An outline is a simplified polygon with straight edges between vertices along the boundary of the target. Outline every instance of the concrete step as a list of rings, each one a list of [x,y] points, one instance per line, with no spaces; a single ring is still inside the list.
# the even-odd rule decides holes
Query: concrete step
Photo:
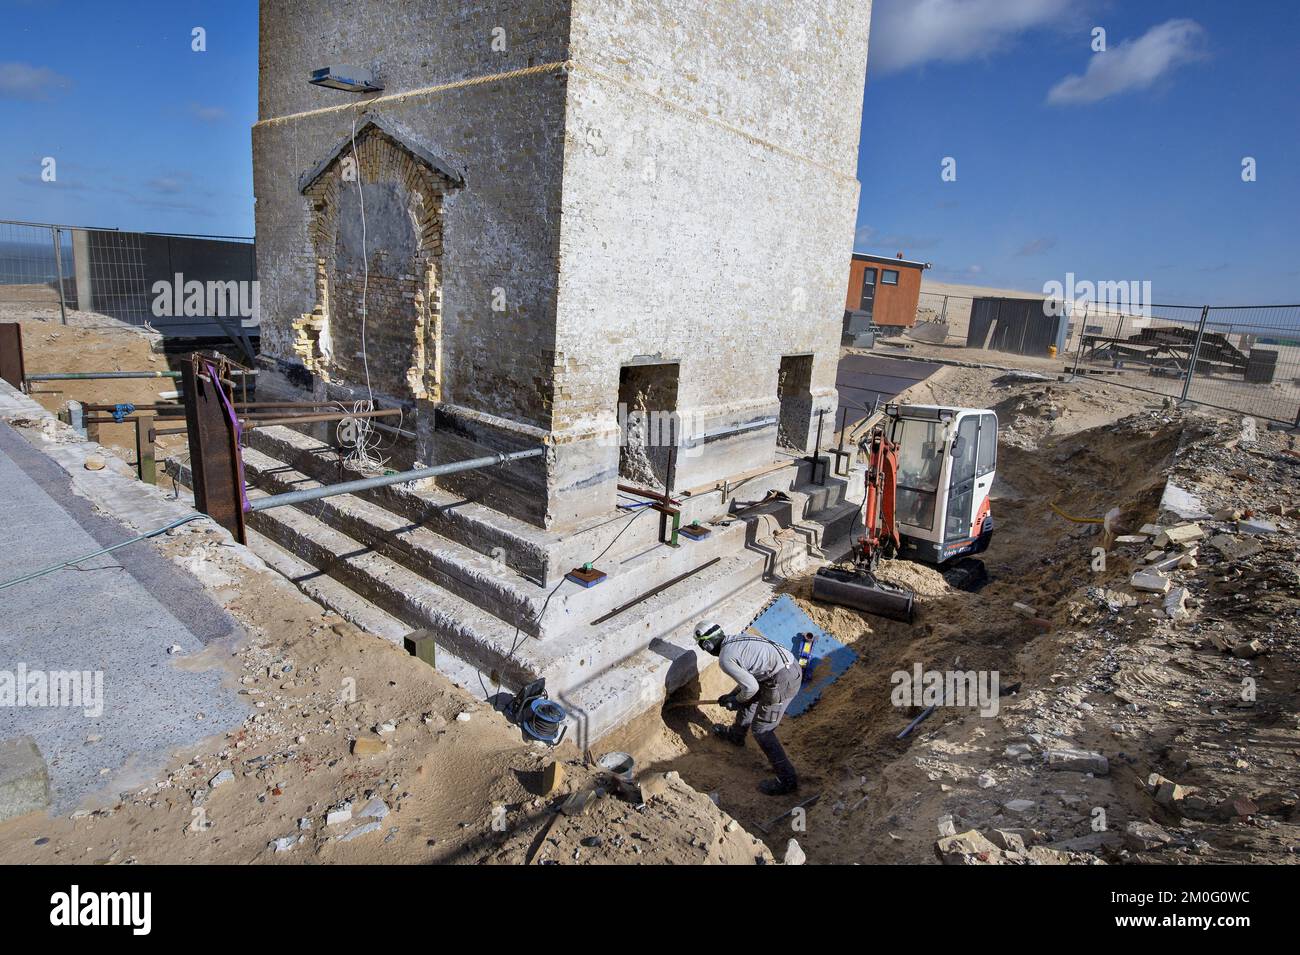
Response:
[[[605,556],[598,565],[609,576],[592,589],[570,584],[545,589],[514,571],[503,561],[494,561],[357,495],[339,495],[301,505],[299,509],[530,635],[548,639],[587,624],[612,609],[700,565],[703,561],[740,551],[758,514],[796,506],[775,504],[749,514],[731,527],[717,527],[707,540],[696,542],[683,536],[677,549],[656,541],[638,553]],[[322,486],[317,480],[250,447],[244,453],[246,476],[269,494]],[[637,523],[654,524],[659,514],[634,512],[611,522],[610,539]]]
[[[506,659],[510,646],[530,639],[510,625],[294,506],[248,514],[249,525],[304,562],[323,571],[385,612],[412,627],[430,629],[452,654],[488,672],[503,666],[502,679],[519,685],[540,675],[521,659]],[[255,488],[249,491],[250,500],[265,496],[265,492]]]
[[[535,636],[540,632],[539,615],[547,593],[546,589],[517,573],[502,560],[494,560],[442,536],[356,494],[342,494],[301,505],[299,509],[479,607]],[[272,494],[321,487],[321,482],[251,447],[244,450],[245,477],[260,489]]]
[[[660,705],[667,695],[681,688],[716,664],[716,659],[699,651],[695,646],[692,628],[683,628],[652,641],[649,646],[590,677],[582,684],[568,691],[553,695],[568,711],[572,732],[581,747],[591,746],[607,733],[645,712]],[[710,610],[709,617],[729,632],[736,632],[747,626],[774,597],[773,587],[768,582],[758,581],[742,589]]]
[[[546,531],[439,489],[431,481],[370,490],[358,496],[472,552],[505,566],[548,590],[570,570],[602,552],[617,563],[657,546],[659,534],[659,514],[647,515],[625,529],[620,515],[604,517],[560,534]],[[807,519],[845,499],[844,481],[830,476],[825,487],[809,484],[813,469],[809,462],[793,459],[732,489],[726,503],[717,490],[681,497],[681,524],[714,519],[734,508],[737,493],[752,500],[760,498],[770,489],[791,493],[798,489],[801,517]],[[353,472],[340,472],[337,454],[331,445],[282,425],[255,429],[247,433],[248,446],[314,480],[329,484],[358,477]],[[624,493],[619,497],[624,504],[638,504],[643,500]],[[493,480],[491,467],[480,472],[486,481]],[[617,543],[606,551],[617,536]]]
[[[414,627],[428,628],[455,655],[475,665],[505,685],[517,686],[541,676],[558,691],[574,688],[594,674],[643,649],[656,638],[705,614],[710,608],[763,577],[765,554],[747,549],[721,559],[689,578],[601,623],[585,618],[575,619],[566,630],[542,640],[532,636],[409,569],[362,542],[298,508],[286,507],[250,514],[250,525],[299,559],[323,571],[392,616]],[[565,581],[559,587],[582,592],[582,587]],[[265,496],[264,490],[250,490],[250,500]],[[701,554],[701,564],[714,559]]]
[[[359,497],[409,519],[480,554],[504,560],[507,565],[525,577],[543,585],[569,569],[558,571],[550,565],[548,549],[555,537],[531,525],[432,486],[433,480],[419,484],[396,485],[363,492]],[[286,426],[271,426],[246,432],[247,447],[261,452],[318,481],[331,484],[364,476],[351,472],[340,472],[337,454],[331,446]],[[485,478],[491,480],[491,469],[484,469]]]
[[[414,628],[389,614],[314,566],[305,562],[255,530],[247,529],[248,547],[271,568],[285,577],[307,596],[361,629],[399,644],[404,636]]]
[[[609,620],[572,631],[557,638],[533,642],[526,650],[556,691],[568,692],[583,685],[604,671],[620,664],[676,633],[679,639],[692,640],[694,626],[743,590],[764,580],[765,554],[746,549],[737,554],[721,559],[685,580],[641,601]]]

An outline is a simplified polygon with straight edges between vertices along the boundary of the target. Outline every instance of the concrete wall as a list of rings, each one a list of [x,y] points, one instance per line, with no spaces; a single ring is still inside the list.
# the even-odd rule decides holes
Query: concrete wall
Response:
[[[449,439],[436,441],[433,403],[419,401],[405,424],[424,435],[417,455],[429,463],[461,456],[461,444],[532,447],[549,426],[559,204],[565,96],[563,73],[557,69],[477,83],[477,79],[565,60],[569,5],[561,0],[466,3],[431,0],[372,0],[363,4],[322,4],[290,0],[264,0],[261,6],[259,121],[253,131],[259,274],[262,280],[263,352],[269,362],[300,363],[293,325],[314,310],[317,299],[310,202],[299,190],[299,178],[373,116],[402,131],[405,142],[439,158],[464,178],[465,187],[449,190],[444,201],[441,275],[440,396],[437,429]],[[341,64],[370,67],[384,84],[383,94],[364,96],[315,87],[306,82],[312,68]],[[545,464],[516,467],[518,493],[504,492],[503,502],[540,523],[544,517]],[[380,335],[369,349],[370,366],[398,366],[378,378],[402,380],[411,343],[399,335],[396,353],[388,354]],[[318,378],[315,391],[335,393],[362,386],[351,369],[337,368],[327,388]],[[493,50],[494,28],[504,29],[504,50]]]
[[[574,4],[560,251],[561,273],[556,349],[557,510],[569,519],[611,505],[618,455],[613,443],[620,366],[643,359],[680,363],[679,407],[684,438],[778,415],[778,374],[782,355],[813,354],[812,409],[832,409],[842,310],[843,263],[851,253],[858,189],[855,177],[870,3],[830,0],[793,4],[743,0],[722,4],[705,0],[578,0]],[[689,488],[770,463],[776,455],[776,423],[712,442],[678,460],[676,487]]]
[[[296,182],[368,116],[381,118],[464,177],[464,186],[447,191],[442,212],[439,403],[419,399],[408,424],[421,434],[418,454],[430,462],[554,441],[547,460],[501,473],[481,501],[538,524],[563,529],[607,513],[614,504],[619,457],[618,392],[621,366],[648,361],[679,362],[678,406],[684,438],[778,416],[778,372],[782,355],[814,355],[809,411],[834,408],[844,262],[851,249],[858,191],[855,175],[870,0],[815,0],[800,4],[753,0],[595,0],[504,2],[381,0],[347,6],[263,0],[260,117],[253,136],[264,351],[270,361],[296,362],[293,324],[312,312],[317,300],[309,205]],[[678,460],[676,488],[706,483],[774,461],[778,426],[771,424],[711,440]],[[371,67],[386,85],[383,94],[363,97],[309,86],[309,70],[334,63]],[[357,386],[340,367],[320,392]],[[375,355],[369,360],[404,365],[408,355]],[[482,478],[469,477],[466,493],[483,493]]]

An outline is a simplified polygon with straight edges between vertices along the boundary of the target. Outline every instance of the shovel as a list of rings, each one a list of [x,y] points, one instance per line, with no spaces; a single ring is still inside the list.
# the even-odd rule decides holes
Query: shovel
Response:
[[[722,701],[719,699],[693,699],[691,700],[679,701],[666,704],[664,709],[673,709],[705,705],[717,704]]]

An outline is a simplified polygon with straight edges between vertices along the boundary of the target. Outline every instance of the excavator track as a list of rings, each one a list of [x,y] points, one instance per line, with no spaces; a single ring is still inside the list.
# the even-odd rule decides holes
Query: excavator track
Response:
[[[977,592],[985,586],[991,579],[984,562],[975,558],[965,557],[939,568],[949,586],[955,589],[972,593]]]

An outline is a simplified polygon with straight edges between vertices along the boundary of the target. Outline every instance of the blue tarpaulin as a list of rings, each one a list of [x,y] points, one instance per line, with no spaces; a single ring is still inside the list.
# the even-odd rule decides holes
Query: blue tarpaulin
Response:
[[[751,629],[775,643],[790,650],[797,656],[802,642],[801,634],[812,633],[814,637],[811,659],[805,671],[805,681],[800,691],[786,711],[792,718],[805,712],[816,703],[824,690],[844,673],[857,658],[857,654],[816,625],[797,605],[789,595],[783,595],[760,614],[751,625]]]

